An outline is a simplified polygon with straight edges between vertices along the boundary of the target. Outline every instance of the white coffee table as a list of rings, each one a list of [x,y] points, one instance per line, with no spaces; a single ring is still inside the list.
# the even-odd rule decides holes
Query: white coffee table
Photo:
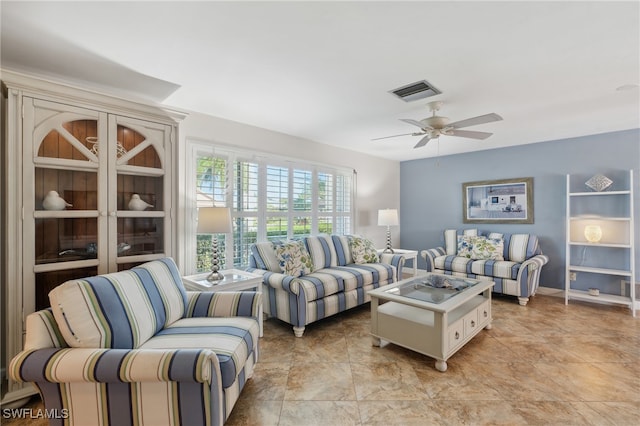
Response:
[[[238,269],[228,269],[219,271],[226,277],[222,281],[214,282],[210,282],[206,279],[210,272],[203,273],[181,277],[187,290],[209,292],[235,291],[252,290],[262,293],[262,284],[263,276]],[[263,337],[263,308],[261,303],[259,315],[260,337]]]
[[[484,328],[491,329],[491,291],[494,281],[482,281],[437,274],[428,273],[423,276],[410,278],[368,292],[371,298],[371,332],[373,346],[380,346],[383,340],[405,347],[436,359],[435,368],[443,373],[447,368],[446,361]],[[451,287],[447,289],[433,287],[424,283],[432,280],[446,280]]]
[[[400,254],[404,256],[406,260],[411,260],[413,269],[413,276],[415,277],[417,274],[417,263],[418,251],[416,250],[403,249],[399,249],[393,248],[394,254]],[[378,255],[382,254],[385,249],[377,249]]]

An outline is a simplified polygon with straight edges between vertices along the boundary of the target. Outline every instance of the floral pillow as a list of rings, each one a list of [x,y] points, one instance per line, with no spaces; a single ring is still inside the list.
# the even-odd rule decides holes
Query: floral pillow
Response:
[[[312,268],[312,263],[311,258],[305,246],[303,241],[289,241],[275,244],[276,257],[278,258],[282,272],[287,275],[298,277],[310,273]]]
[[[457,235],[457,249],[456,256],[462,257],[471,258],[471,253],[475,242],[479,237],[475,235]]]
[[[360,264],[369,263],[375,263],[379,261],[377,251],[371,241],[365,238],[357,236],[349,236],[349,242],[351,253],[354,263]]]
[[[504,260],[503,256],[504,242],[503,238],[489,238],[482,236],[458,236],[458,249],[457,256],[469,258],[475,260]]]

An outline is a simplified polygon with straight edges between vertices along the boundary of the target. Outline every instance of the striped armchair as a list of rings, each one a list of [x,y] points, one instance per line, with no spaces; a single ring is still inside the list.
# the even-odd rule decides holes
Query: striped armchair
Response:
[[[173,260],[168,258],[150,262],[130,270],[67,282],[50,292],[51,308],[30,314],[26,321],[27,331],[24,350],[13,358],[9,366],[9,375],[16,381],[33,382],[41,394],[46,410],[53,415],[50,425],[74,424],[155,425],[222,425],[229,415],[247,379],[251,377],[258,358],[259,316],[262,296],[255,292],[186,292]]]
[[[520,305],[526,306],[530,297],[535,295],[539,285],[540,274],[543,266],[548,263],[549,258],[542,253],[537,236],[530,234],[514,234],[490,232],[479,233],[477,229],[469,229],[461,230],[449,229],[444,231],[445,247],[438,247],[422,251],[421,256],[426,260],[426,271],[431,272],[478,279],[495,281],[493,292],[517,296]]]

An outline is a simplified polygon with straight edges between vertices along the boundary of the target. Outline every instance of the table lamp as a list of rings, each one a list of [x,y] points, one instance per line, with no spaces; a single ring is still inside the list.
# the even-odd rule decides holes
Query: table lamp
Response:
[[[387,227],[386,243],[386,247],[383,253],[394,253],[394,250],[392,248],[391,239],[390,226],[395,226],[399,225],[398,217],[398,213],[396,209],[383,209],[378,211],[378,225]]]
[[[219,270],[219,256],[217,234],[222,233],[230,233],[232,229],[230,209],[225,207],[202,207],[198,209],[198,221],[197,232],[212,234],[212,245],[213,249],[211,273],[207,278],[208,281],[215,282],[223,280],[224,276]]]

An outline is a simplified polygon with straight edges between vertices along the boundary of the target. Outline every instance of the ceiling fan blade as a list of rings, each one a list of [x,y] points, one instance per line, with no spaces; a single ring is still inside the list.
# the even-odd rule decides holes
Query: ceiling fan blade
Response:
[[[447,133],[447,135],[462,137],[482,140],[486,139],[492,135],[493,133],[475,131],[457,130],[452,130]]]
[[[399,119],[402,121],[416,126],[422,129],[426,127],[421,123],[418,121],[411,119]]]
[[[447,126],[455,129],[477,125],[502,120],[502,117],[495,113],[491,113],[489,114],[483,115],[463,120],[448,124]]]
[[[414,147],[414,148],[418,148],[426,145],[431,139],[432,138],[428,135],[427,135],[421,139]]]
[[[414,133],[404,133],[406,134],[401,134],[389,136],[377,138],[371,139],[371,141],[374,141],[384,139],[397,137],[404,136],[413,135],[417,135]]]

